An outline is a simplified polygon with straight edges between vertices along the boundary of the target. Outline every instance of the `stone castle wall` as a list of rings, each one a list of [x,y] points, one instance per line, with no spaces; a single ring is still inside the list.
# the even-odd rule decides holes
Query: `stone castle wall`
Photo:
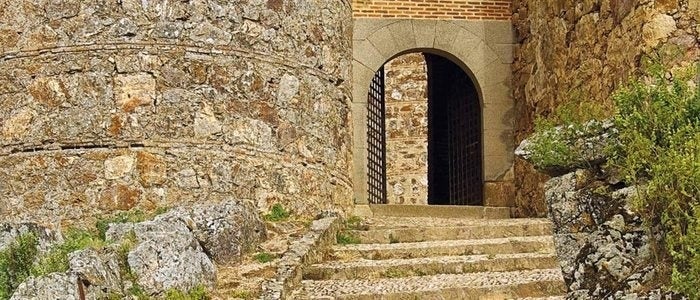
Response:
[[[514,95],[517,108],[516,125],[516,144],[532,132],[535,116],[546,116],[560,104],[579,101],[581,97],[607,106],[611,105],[610,95],[619,86],[640,70],[643,56],[659,57],[674,53],[674,63],[686,63],[700,59],[697,24],[700,19],[700,0],[619,1],[601,0],[577,2],[525,0],[514,1],[514,15],[513,19],[519,45],[515,51],[514,76]],[[543,185],[546,178],[532,169],[530,165],[521,160],[516,160],[515,167],[517,195],[516,203],[521,215],[542,215],[547,212],[543,197]]]
[[[278,201],[298,213],[314,214],[323,208],[351,205],[349,102],[351,45],[351,7],[347,1],[172,1],[158,0],[86,1],[0,0],[0,191],[0,218],[7,222],[30,220],[58,224],[75,223],[117,210],[146,209],[231,197],[252,200],[263,210]]]
[[[413,53],[400,56],[390,61],[384,66],[385,72],[386,119],[387,135],[387,196],[389,204],[427,204],[428,190],[427,168],[428,164],[427,151],[428,144],[427,95],[427,72],[425,59],[421,53]]]

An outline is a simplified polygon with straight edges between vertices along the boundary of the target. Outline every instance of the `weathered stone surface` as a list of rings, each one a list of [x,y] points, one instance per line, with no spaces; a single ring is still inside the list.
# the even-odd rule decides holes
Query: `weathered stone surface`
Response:
[[[37,238],[39,250],[48,250],[49,246],[53,244],[61,239],[61,234],[48,228],[46,228],[34,223],[23,223],[19,224],[7,223],[0,223],[0,251],[4,250],[20,236],[20,235],[29,233],[34,234]]]
[[[95,216],[133,207],[148,210],[161,206],[178,206],[197,201],[215,201],[230,197],[253,200],[263,210],[276,202],[284,202],[297,213],[313,215],[332,205],[351,205],[349,99],[351,8],[347,1],[314,1],[268,6],[266,1],[231,2],[211,1],[14,1],[0,0],[0,149],[0,197],[0,217],[6,221],[41,220],[57,224],[92,223]]]
[[[257,245],[266,238],[266,228],[258,213],[249,202],[228,200],[221,203],[211,204],[201,204],[173,209],[156,219],[172,222],[180,221],[186,224],[199,242],[205,252],[215,261],[220,264],[228,264],[240,261],[241,257],[244,253],[254,251]]]
[[[10,299],[13,300],[36,299],[76,300],[80,300],[80,296],[78,288],[78,277],[74,275],[59,273],[54,273],[39,278],[31,277],[21,284],[14,293]]]
[[[600,192],[611,188],[605,183],[585,169],[549,180],[546,187],[546,197],[554,227],[555,245],[565,279],[569,288],[569,296],[575,299],[603,298],[612,295],[629,295],[647,292],[647,285],[655,279],[655,269],[651,247],[650,238],[642,225],[642,219],[628,208],[628,203],[636,193],[636,188],[626,188],[612,192]]]
[[[92,249],[82,250],[69,254],[69,270],[70,274],[76,275],[82,282],[87,299],[103,299],[115,294],[123,294],[123,285],[119,263],[119,255],[113,250],[108,248],[97,251]]]
[[[386,119],[387,175],[387,201],[391,204],[427,204],[428,184],[427,174],[428,170],[428,125],[427,72],[425,59],[421,53],[413,53],[400,56],[386,63],[385,67]]]
[[[153,220],[135,224],[117,224],[110,226],[106,235],[108,240],[122,240],[132,233],[136,236],[136,245],[128,254],[128,263],[131,271],[138,279],[138,284],[144,288],[147,293],[154,295],[160,294],[172,288],[186,291],[201,285],[212,287],[216,278],[216,268],[211,260],[207,257],[199,243],[185,223],[178,221]]]
[[[519,43],[514,52],[514,95],[516,106],[516,144],[531,134],[536,117],[547,116],[561,103],[577,103],[582,100],[598,102],[605,107],[611,106],[611,93],[643,67],[641,61],[644,55],[655,56],[654,52],[672,48],[670,64],[688,64],[700,57],[699,33],[696,25],[700,19],[697,1],[612,1],[608,0],[558,1],[518,0],[513,3],[513,21]],[[539,175],[522,161],[515,161],[518,214],[527,215],[542,214],[545,207],[543,199],[543,182],[547,177]]]

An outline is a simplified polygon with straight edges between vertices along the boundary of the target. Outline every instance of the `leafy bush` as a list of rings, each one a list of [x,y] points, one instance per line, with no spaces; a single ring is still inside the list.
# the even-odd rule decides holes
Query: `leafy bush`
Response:
[[[346,221],[346,225],[348,229],[357,230],[358,230],[362,229],[363,225],[363,219],[357,216],[350,216]]]
[[[204,286],[200,285],[187,292],[183,292],[179,290],[175,289],[171,289],[166,291],[164,299],[168,300],[207,300],[211,298],[207,295],[207,290]]]
[[[277,222],[286,220],[291,216],[290,212],[286,210],[282,204],[278,203],[275,203],[271,209],[270,213],[264,216],[264,219],[271,222]]]
[[[583,96],[577,94],[577,98],[561,104],[546,117],[538,117],[535,121],[534,133],[531,139],[531,144],[527,147],[531,154],[529,160],[540,169],[556,169],[560,167],[587,167],[581,164],[583,155],[581,146],[572,144],[576,140],[589,134],[597,134],[601,129],[598,123],[590,123],[591,119],[600,121],[610,117],[610,111],[605,105],[589,101],[582,101]]]
[[[697,74],[692,71],[674,72],[673,77],[667,77],[667,72],[658,72],[645,82],[634,82],[617,92],[614,97],[617,108],[615,123],[619,131],[620,145],[612,150],[613,162],[623,173],[629,183],[646,186],[645,192],[635,199],[634,206],[642,212],[649,227],[655,228],[665,234],[664,245],[673,262],[672,287],[694,299],[700,299],[700,292],[697,288],[700,284],[700,210],[700,92],[697,83],[691,83]]]
[[[16,288],[27,278],[31,275],[32,267],[34,261],[38,253],[37,247],[38,243],[37,237],[31,233],[19,235],[20,236],[4,250],[0,252],[0,299],[9,299]]]
[[[341,232],[336,235],[336,242],[341,245],[357,244],[361,244],[361,240],[356,236],[349,232]]]
[[[65,234],[63,243],[52,246],[47,253],[39,257],[32,270],[32,275],[37,276],[45,275],[56,272],[63,272],[69,270],[69,264],[68,255],[73,252],[88,248],[98,248],[104,246],[104,242],[92,232],[84,230],[74,229],[68,229],[66,234]]]
[[[276,259],[277,257],[277,255],[266,252],[263,252],[255,254],[253,258],[257,261],[261,263],[267,263],[272,261]]]

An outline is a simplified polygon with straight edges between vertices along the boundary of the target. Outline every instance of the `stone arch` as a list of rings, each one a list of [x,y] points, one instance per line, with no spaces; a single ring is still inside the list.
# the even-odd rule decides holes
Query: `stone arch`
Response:
[[[355,200],[357,204],[367,204],[367,144],[366,140],[367,94],[370,82],[375,72],[388,61],[400,55],[412,52],[424,52],[440,55],[449,59],[461,67],[471,78],[478,90],[482,107],[482,115],[486,116],[483,121],[483,131],[485,195],[485,206],[510,206],[509,202],[512,195],[504,195],[503,190],[512,187],[514,106],[511,88],[514,36],[510,22],[498,21],[411,20],[407,19],[356,19],[354,24],[353,47],[353,103],[354,147],[353,151],[354,169],[353,175]]]

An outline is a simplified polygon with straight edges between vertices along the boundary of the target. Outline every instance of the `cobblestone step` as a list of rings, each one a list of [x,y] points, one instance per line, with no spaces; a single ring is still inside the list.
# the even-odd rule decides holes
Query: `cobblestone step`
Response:
[[[367,260],[363,259],[354,261],[343,262],[333,261],[321,264],[316,264],[306,269],[303,279],[322,280],[365,279],[391,278],[445,274],[456,274],[480,272],[499,272],[555,268],[559,266],[556,257],[553,253],[520,253],[516,254],[482,255],[456,256],[448,256],[407,259]]]
[[[330,257],[336,260],[373,259],[419,258],[424,257],[456,255],[477,255],[481,254],[492,255],[498,254],[521,253],[543,252],[550,251],[554,246],[551,234],[544,236],[522,237],[514,237],[491,239],[458,240],[405,243],[383,244],[363,244],[339,246],[334,247]]]
[[[352,230],[350,233],[360,239],[361,243],[367,244],[380,243],[399,243],[431,241],[452,240],[489,239],[499,238],[533,236],[552,235],[551,223],[537,221],[533,222],[515,222],[511,223],[505,222],[490,223],[485,221],[480,224],[446,227],[415,227],[360,230]]]
[[[449,206],[405,205],[369,205],[370,209],[375,218],[382,217],[410,217],[414,218],[419,217],[444,218],[458,218],[481,219],[504,219],[510,217],[510,208],[489,207],[479,206]]]
[[[407,217],[383,217],[381,218],[369,218],[363,220],[363,230],[383,229],[392,228],[413,228],[436,227],[456,227],[463,226],[488,225],[494,226],[503,225],[532,225],[543,224],[548,225],[552,223],[548,220],[535,218],[527,219],[474,219],[452,218]]]
[[[457,274],[446,274],[400,278],[360,280],[307,280],[303,281],[307,299],[334,299],[359,300],[382,299],[387,300],[406,299],[511,299],[533,297],[544,297],[564,295],[566,291],[559,268],[552,269],[508,272],[492,272]]]

